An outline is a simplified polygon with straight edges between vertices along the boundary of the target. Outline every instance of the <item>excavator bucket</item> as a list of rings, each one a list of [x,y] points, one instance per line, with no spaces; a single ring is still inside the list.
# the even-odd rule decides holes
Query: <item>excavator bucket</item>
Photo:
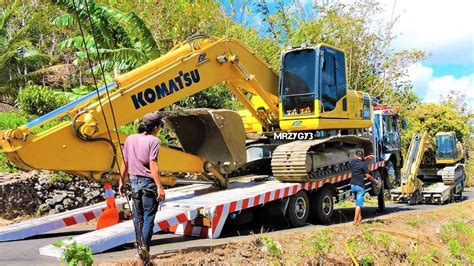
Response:
[[[245,141],[246,137],[242,119],[238,113],[230,110],[221,109],[217,110],[216,109],[199,109],[168,111],[162,112],[167,126],[173,129],[177,136],[184,151],[191,154],[201,157],[208,161],[217,162],[220,164],[225,164],[230,166],[230,170],[243,164],[246,162],[246,158]]]

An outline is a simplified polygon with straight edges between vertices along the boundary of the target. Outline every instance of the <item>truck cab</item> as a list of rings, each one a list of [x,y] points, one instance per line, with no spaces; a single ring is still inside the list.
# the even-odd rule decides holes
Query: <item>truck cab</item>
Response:
[[[400,172],[403,165],[403,161],[401,141],[401,132],[404,122],[394,110],[386,105],[382,105],[374,104],[373,109],[373,135],[375,146],[375,154],[382,160],[386,162],[387,180],[389,187],[394,187],[400,183]],[[375,99],[373,102],[376,103]]]

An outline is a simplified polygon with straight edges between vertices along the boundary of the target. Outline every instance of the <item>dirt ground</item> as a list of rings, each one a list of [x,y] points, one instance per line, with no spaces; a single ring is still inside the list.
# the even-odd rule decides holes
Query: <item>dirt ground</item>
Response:
[[[336,225],[322,229],[310,228],[304,233],[276,233],[254,235],[254,239],[250,241],[233,242],[224,245],[207,248],[184,250],[172,253],[153,255],[153,261],[154,265],[203,264],[229,264],[236,265],[249,264],[256,265],[279,264],[322,264],[331,265],[338,264],[351,265],[354,261],[362,265],[380,264],[384,265],[433,264],[474,264],[474,200],[469,200],[461,203],[451,204],[434,211],[415,211],[395,214],[382,220],[369,220],[359,225],[346,224]],[[141,265],[139,261],[128,260],[114,263],[107,263],[107,265]]]

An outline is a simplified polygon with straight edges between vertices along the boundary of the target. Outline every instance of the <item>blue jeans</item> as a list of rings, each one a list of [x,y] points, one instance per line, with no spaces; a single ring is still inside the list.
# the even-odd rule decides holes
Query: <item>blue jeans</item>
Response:
[[[131,185],[132,189],[132,194],[134,209],[133,207],[134,222],[137,229],[141,228],[142,235],[136,237],[142,237],[142,244],[146,246],[148,250],[153,233],[154,221],[156,213],[158,209],[157,192],[157,186],[152,178],[144,177],[140,177],[132,176],[130,180]]]
[[[364,203],[364,197],[365,191],[364,187],[356,185],[351,185],[351,191],[355,193],[356,205],[358,207],[362,207]]]

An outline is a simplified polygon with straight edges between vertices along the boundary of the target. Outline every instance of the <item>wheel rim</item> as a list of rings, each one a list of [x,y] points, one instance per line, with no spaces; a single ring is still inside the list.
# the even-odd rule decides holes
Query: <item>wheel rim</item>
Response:
[[[329,215],[332,209],[332,201],[330,197],[329,196],[325,196],[323,199],[323,204],[322,209],[325,215]]]
[[[387,168],[388,180],[392,186],[394,183],[395,185],[396,179],[395,169],[392,162],[388,161],[387,164]]]
[[[302,219],[305,215],[307,210],[307,205],[305,199],[301,197],[298,197],[295,202],[295,212],[296,216],[298,219]]]

